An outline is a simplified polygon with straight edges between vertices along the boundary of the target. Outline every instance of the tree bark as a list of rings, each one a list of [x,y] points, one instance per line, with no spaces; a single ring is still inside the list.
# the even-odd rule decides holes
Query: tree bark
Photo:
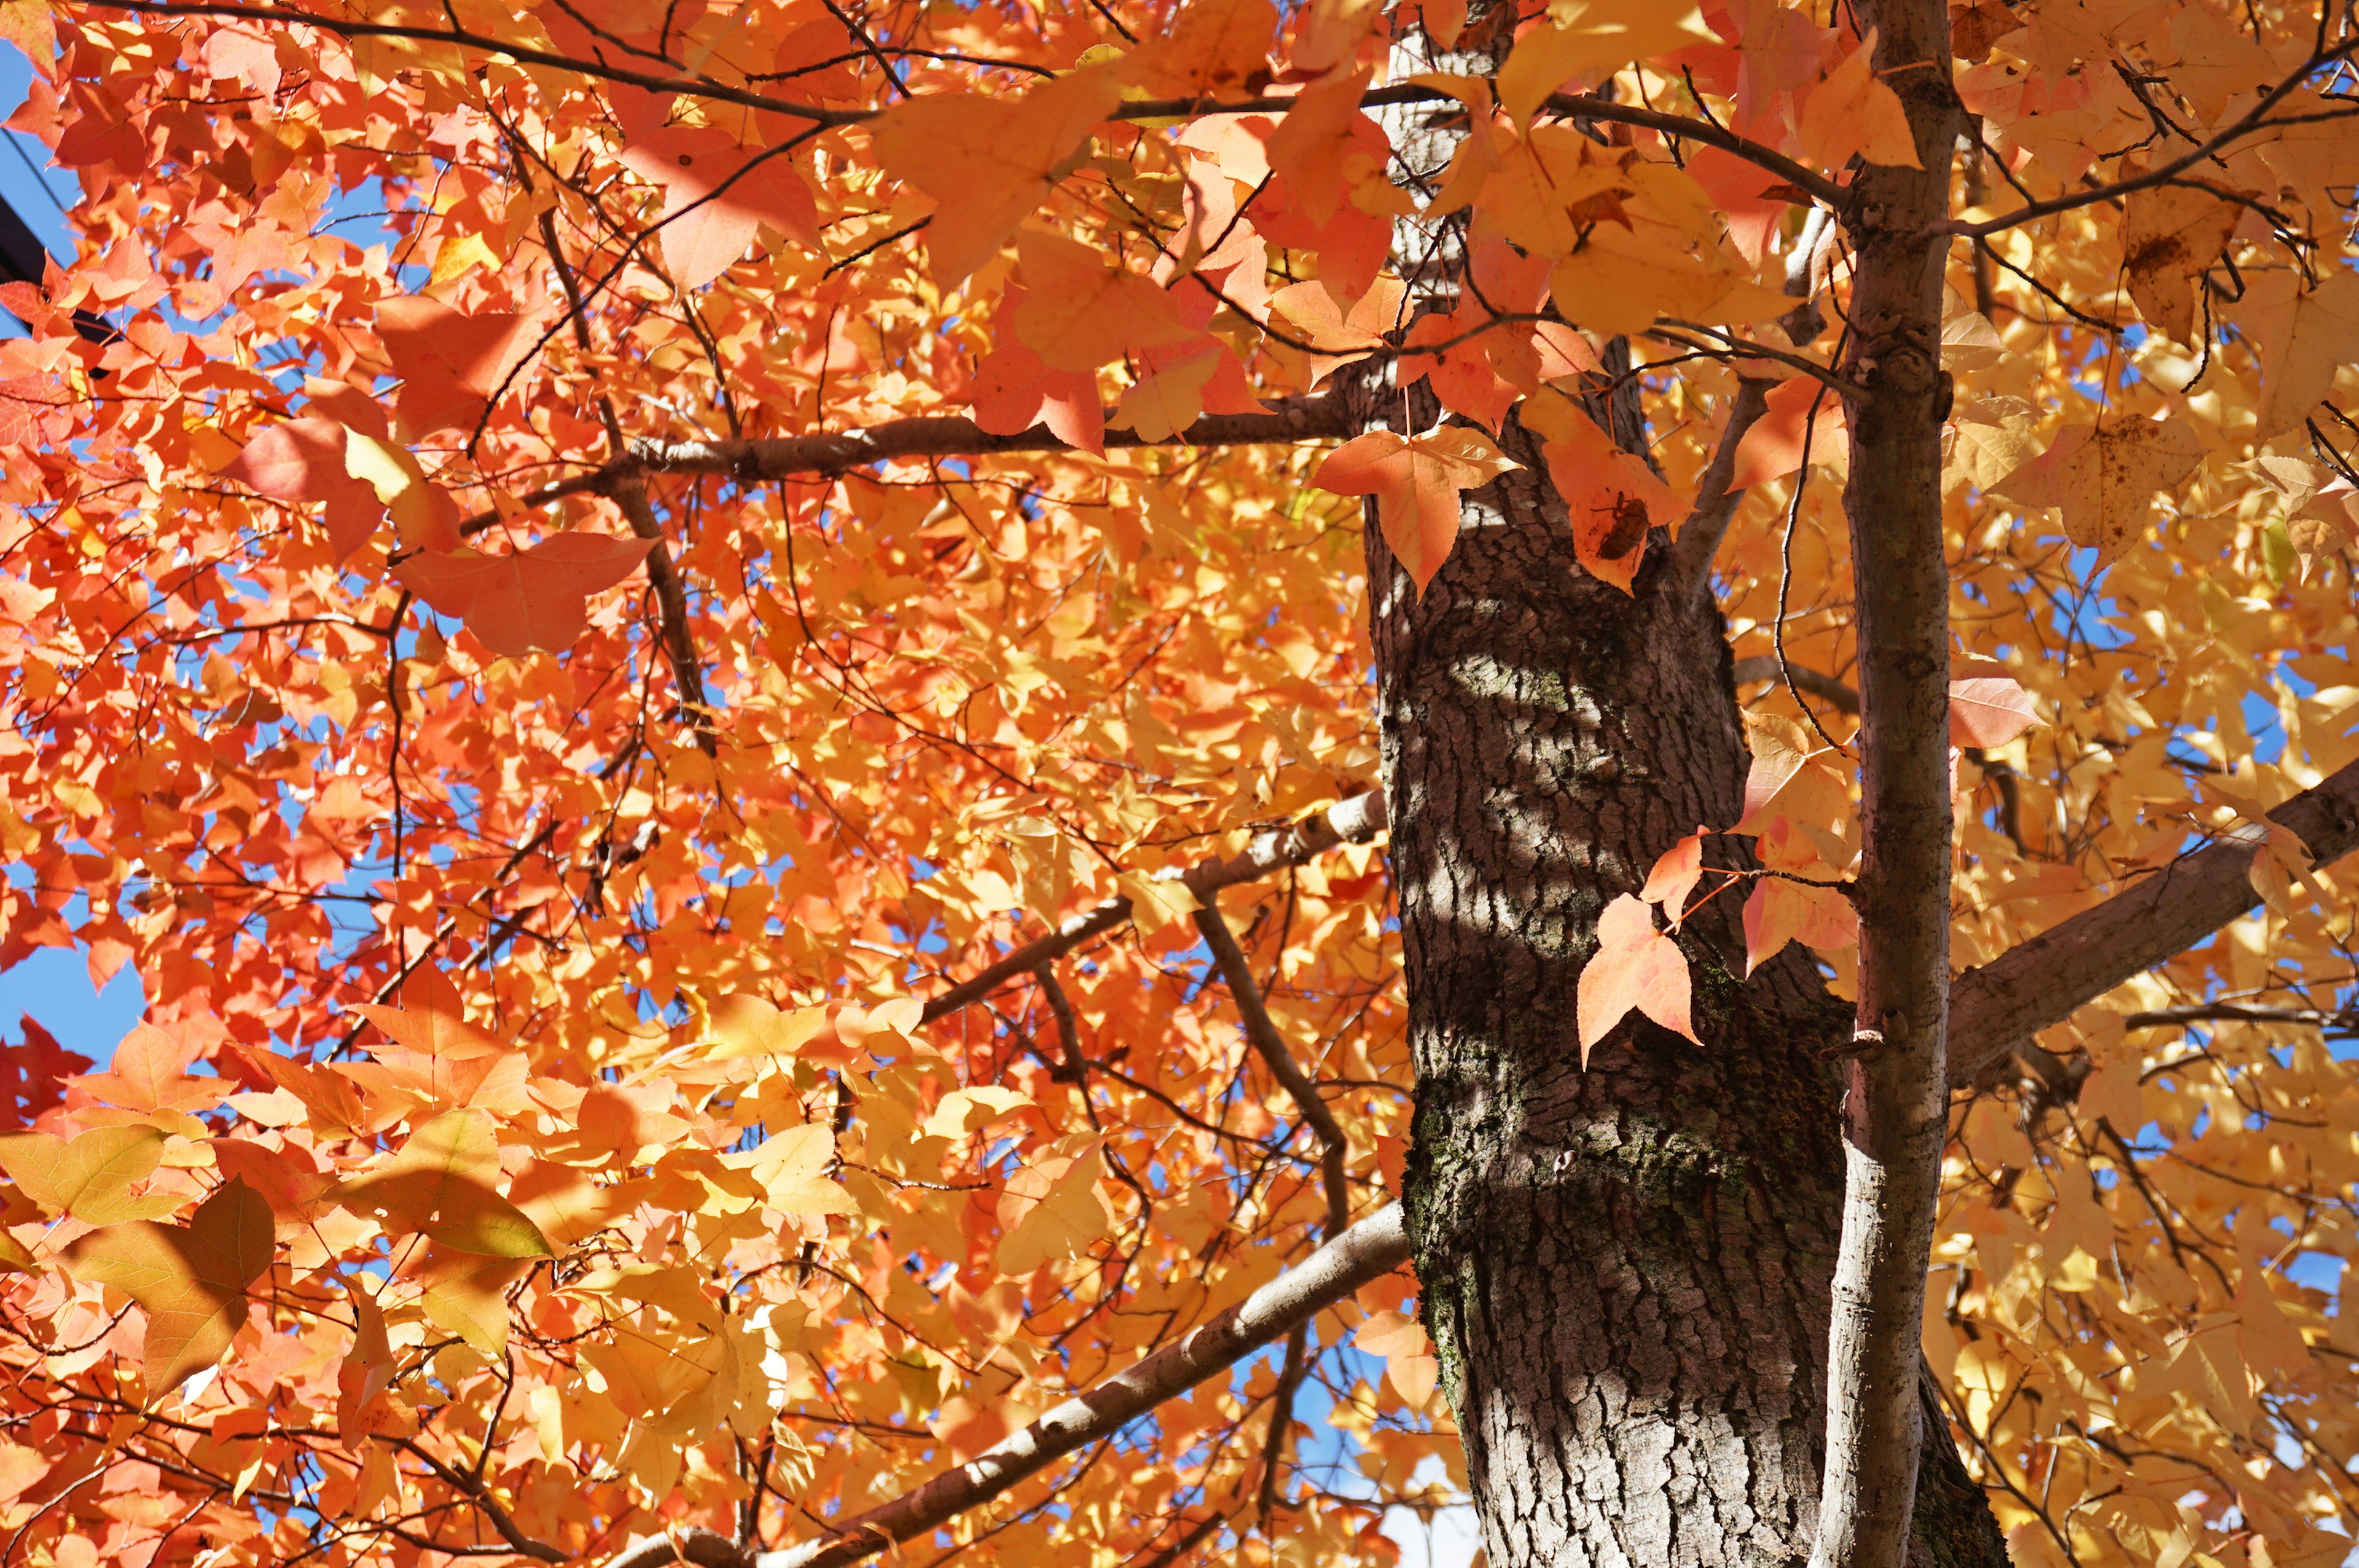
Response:
[[[1716,900],[1686,925],[1701,1048],[1633,1015],[1579,1068],[1574,992],[1604,903],[1640,885],[1657,856],[1694,827],[1737,820],[1745,763],[1723,625],[1707,596],[1665,591],[1670,556],[1658,540],[1633,598],[1582,574],[1534,443],[1510,422],[1505,446],[1526,468],[1468,497],[1459,545],[1422,600],[1369,525],[1372,628],[1418,1098],[1406,1206],[1426,1318],[1460,1426],[1491,1563],[1520,1568],[1622,1563],[1670,1567],[1799,1563],[1816,1540],[1829,1321],[1842,1198],[1841,1076],[1820,1054],[1849,1043],[1853,1019],[1796,949],[1745,981],[1735,896]],[[1983,1498],[1937,1419],[1928,1423],[1915,1561],[1995,1568],[2006,1556]],[[1714,839],[1711,863],[1734,864],[1735,845]]]
[[[1940,1189],[1948,1100],[1947,1037],[1952,827],[1948,736],[1949,586],[1942,521],[1940,432],[1951,396],[1940,352],[1950,171],[1964,117],[1947,70],[1948,16],[1939,0],[1860,0],[1859,25],[1875,42],[1874,66],[1907,108],[1919,168],[1866,164],[1857,171],[1844,226],[1855,247],[1845,373],[1859,393],[1846,395],[1852,453],[1845,492],[1859,649],[1862,857],[1856,880],[1860,935],[1856,1022],[1844,1104],[1844,1196],[1831,1333],[1828,1442],[1813,1568],[1902,1568],[1924,1439],[1919,1328]]]

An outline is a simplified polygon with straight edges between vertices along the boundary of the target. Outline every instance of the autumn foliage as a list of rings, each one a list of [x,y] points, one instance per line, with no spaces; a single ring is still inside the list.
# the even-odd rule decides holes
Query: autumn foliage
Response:
[[[1629,1017],[1691,1033],[1683,918],[1712,899],[1741,903],[1747,969],[1797,942],[1850,984],[1858,649],[1842,516],[1853,255],[1823,213],[1862,164],[1916,166],[1908,117],[1845,8],[1744,3],[1093,0],[932,6],[820,0],[265,6],[5,1],[0,28],[37,68],[15,121],[81,178],[77,257],[0,297],[27,331],[0,344],[0,966],[59,946],[144,986],[148,1015],[98,1070],[27,1020],[0,1051],[0,1567],[608,1559],[637,1538],[709,1530],[755,1551],[808,1547],[1205,1323],[1398,1194],[1414,1103],[1386,858],[1371,832],[1334,835],[1201,890],[1182,876],[1381,785],[1368,701],[1366,526],[1424,589],[1452,555],[1467,493],[1543,470],[1586,571],[1624,589],[1709,529],[1754,758],[1742,819],[1701,824],[1603,910],[1566,1054],[1628,1049]],[[2060,1024],[1958,1098],[1923,1339],[1965,1459],[2024,1563],[2325,1564],[2359,1531],[2359,1329],[2335,1290],[2359,1244],[2359,1084],[2332,1045],[2350,1032],[2354,883],[2265,813],[2359,755],[2353,652],[2359,279],[2350,269],[2352,22],[2265,1],[1986,0],[1951,10],[1951,72],[1981,143],[1961,153],[1946,322],[1957,964],[1975,965],[2222,837],[2251,842],[2252,913]],[[1464,1472],[1405,1269],[1343,1295],[1307,1329],[906,1543],[908,1560],[1021,1564],[1391,1562],[1386,1510],[1446,1502]],[[984,995],[951,987],[1022,951]]]

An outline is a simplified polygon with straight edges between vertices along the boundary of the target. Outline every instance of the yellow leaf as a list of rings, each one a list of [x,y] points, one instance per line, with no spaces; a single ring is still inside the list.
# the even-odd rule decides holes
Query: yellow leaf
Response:
[[[2121,226],[2127,289],[2146,322],[2176,341],[2191,342],[2194,335],[2195,281],[2220,256],[2244,209],[2201,189],[2162,187],[2136,191],[2128,198]]]
[[[790,1058],[827,1028],[827,1014],[824,1006],[783,1011],[759,996],[743,993],[725,997],[712,1005],[709,1015],[710,1032],[718,1043],[708,1054],[713,1061],[755,1056]]]
[[[503,1184],[497,1131],[491,1115],[479,1108],[446,1111],[415,1130],[386,1166],[343,1184],[335,1199],[345,1207],[374,1214],[402,1229],[421,1232],[452,1250],[501,1258],[549,1257],[554,1251],[535,1224],[495,1188]]]
[[[2300,292],[2299,280],[2291,271],[2262,273],[2250,278],[2236,314],[2259,362],[2264,384],[2253,438],[2257,443],[2299,427],[2331,390],[2341,367],[2359,358],[2359,276],[2339,268],[2330,271],[2316,291]]]
[[[2204,453],[2201,439],[2190,427],[2177,418],[2155,421],[2126,416],[2096,425],[2067,427],[2049,450],[2009,475],[1993,492],[2027,506],[2060,508],[2066,535],[2077,545],[2095,549],[2099,565],[2113,560],[2144,534],[2155,493],[2178,484],[2199,468]]]
[[[443,242],[438,248],[430,275],[429,287],[445,284],[477,267],[495,272],[499,270],[500,261],[478,233],[471,232]]]
[[[995,1254],[1001,1272],[1013,1276],[1027,1274],[1049,1263],[1085,1253],[1092,1244],[1111,1233],[1111,1218],[1096,1191],[1097,1158],[1093,1151],[1071,1161],[1002,1239]],[[1009,1197],[1021,1200],[1017,1188],[1024,1176],[1038,1176],[1041,1168],[1034,1168],[1009,1184]]]
[[[1570,85],[1588,87],[1606,73],[1636,60],[1703,43],[1720,43],[1692,0],[1670,0],[1667,5],[1647,0],[1550,0],[1550,26],[1534,27],[1520,39],[1497,77],[1500,105],[1519,123],[1527,123],[1549,96]]]
[[[179,1208],[184,1199],[169,1195],[131,1197],[129,1185],[151,1174],[160,1162],[167,1134],[151,1125],[100,1128],[78,1134],[71,1141],[45,1133],[17,1133],[0,1137],[0,1167],[31,1198],[51,1215],[68,1215],[95,1226],[156,1217]]]
[[[1821,168],[1841,170],[1855,154],[1870,164],[1915,168],[1921,167],[1904,106],[1892,89],[1875,77],[1872,62],[1877,34],[1872,28],[1864,40],[1811,91],[1803,107],[1799,128],[1803,145]]]

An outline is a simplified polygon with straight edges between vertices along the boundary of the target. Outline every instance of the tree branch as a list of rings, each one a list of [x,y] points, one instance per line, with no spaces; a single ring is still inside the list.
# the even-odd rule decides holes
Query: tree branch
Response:
[[[1206,861],[1176,878],[1202,904],[1223,887],[1255,880],[1282,868],[1304,864],[1343,843],[1367,843],[1387,826],[1382,792],[1371,792],[1338,803],[1296,824],[1256,833],[1242,854],[1231,860]],[[1066,922],[1055,934],[1023,946],[925,1004],[921,1022],[930,1022],[980,1000],[1013,978],[1055,959],[1131,918],[1134,905],[1126,896],[1119,896]]]
[[[1951,985],[1951,1084],[1960,1088],[1976,1084],[2022,1040],[2069,1017],[2078,1008],[2201,941],[2259,902],[2248,880],[2254,856],[2262,851],[2260,829],[2247,825],[2222,840],[2176,861],[1984,965],[1958,976]],[[2268,820],[2296,833],[2320,866],[2359,849],[2359,762],[2271,810]]]
[[[713,721],[706,707],[707,698],[701,665],[689,625],[689,608],[682,581],[670,556],[660,522],[655,514],[643,484],[635,473],[610,492],[638,538],[653,541],[645,566],[658,601],[664,650],[682,708],[694,730],[696,744],[709,758],[717,752]]]
[[[2187,170],[2210,159],[2238,138],[2267,127],[2267,114],[2322,68],[2359,52],[2359,37],[2332,49],[2321,49],[2284,79],[2236,123],[2218,132],[2192,150],[2138,176],[2064,196],[2031,202],[2000,217],[1979,222],[1951,222],[1938,226],[1939,232],[1969,238],[1981,238],[2049,216],[2119,198],[2142,189],[2169,184],[2200,183],[2181,179]],[[2223,200],[2245,201],[2245,195],[2223,189],[2217,192]]]
[[[965,416],[940,416],[893,421],[865,429],[746,440],[635,441],[626,456],[515,498],[528,510],[577,495],[596,494],[618,501],[649,471],[730,477],[743,481],[835,475],[878,461],[898,459],[938,459],[1077,450],[1041,425],[1012,435],[985,432]],[[1281,444],[1346,437],[1353,432],[1353,417],[1340,397],[1323,394],[1277,400],[1262,414],[1210,416],[1160,441],[1147,440],[1133,430],[1107,428],[1103,442],[1108,450],[1172,446]],[[459,524],[462,536],[473,536],[499,524],[501,514],[494,510],[471,516]]]
[[[1852,547],[1863,716],[1856,1041],[1843,1106],[1843,1198],[1828,1344],[1825,1459],[1812,1568],[1901,1568],[1908,1554],[1925,1427],[1920,1389],[1921,1318],[1948,1124],[1946,1051],[1953,833],[1949,735],[1950,580],[1943,547],[1940,437],[1950,384],[1939,363],[1946,242],[1934,232],[1949,206],[1951,163],[1965,118],[1951,78],[1948,16],[1940,0],[1856,0],[1857,26],[1875,41],[1872,63],[1905,107],[1919,168],[1867,163],[1852,184],[1854,259],[1846,401],[1853,455],[1843,501]]]
[[[676,1537],[658,1536],[635,1540],[605,1564],[605,1568],[658,1568],[675,1563],[688,1563],[699,1568],[754,1568],[757,1555],[751,1550],[709,1529],[690,1527]]]
[[[1738,686],[1756,681],[1778,681],[1782,676],[1799,689],[1820,697],[1844,714],[1856,715],[1861,710],[1858,692],[1834,676],[1806,667],[1788,665],[1782,672],[1775,655],[1756,655],[1734,661],[1732,678]]]
[[[541,1563],[560,1563],[568,1561],[568,1552],[527,1536],[484,1483],[442,1463],[413,1439],[384,1439],[425,1464],[440,1480],[468,1498],[480,1509],[495,1532],[517,1553]]]
[[[1699,594],[1708,590],[1711,568],[1720,545],[1747,492],[1729,489],[1738,448],[1765,411],[1770,380],[1740,376],[1738,392],[1714,456],[1699,481],[1696,503],[1674,546],[1673,591]],[[1822,257],[1837,232],[1832,210],[1825,208],[1813,209],[1788,259],[1784,292],[1804,302],[1779,320],[1790,341],[1799,346],[1814,341],[1824,326],[1813,301]]]
[[[880,460],[1074,449],[1040,425],[1010,436],[985,432],[966,417],[947,416],[894,421],[863,430],[762,439],[635,443],[633,456],[651,470],[725,475],[741,479],[778,479],[796,475],[838,473]],[[1164,445],[1209,446],[1293,442],[1345,436],[1353,427],[1352,417],[1342,398],[1326,394],[1283,400],[1265,413],[1208,416],[1161,442],[1146,439],[1134,430],[1106,429],[1103,443],[1109,449]]]
[[[1131,1421],[1303,1325],[1322,1310],[1408,1261],[1408,1248],[1399,1206],[1394,1204],[1364,1220],[1237,1304],[1092,1390],[1066,1401],[1013,1436],[899,1498],[837,1526],[826,1536],[788,1551],[759,1554],[758,1568],[842,1568],[931,1531],[951,1519],[1004,1494],[1064,1455],[1114,1433]],[[652,1568],[665,1558],[629,1559],[610,1561],[606,1568]]]
[[[1349,1222],[1349,1198],[1344,1163],[1348,1145],[1343,1130],[1310,1076],[1293,1058],[1286,1042],[1270,1017],[1245,955],[1214,898],[1208,898],[1193,917],[1239,1011],[1248,1040],[1294,1101],[1304,1122],[1312,1128],[1322,1144],[1321,1164],[1331,1237],[1341,1235]]]

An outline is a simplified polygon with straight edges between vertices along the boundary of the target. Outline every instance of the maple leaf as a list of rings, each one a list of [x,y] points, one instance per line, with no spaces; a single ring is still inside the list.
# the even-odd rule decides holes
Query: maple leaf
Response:
[[[1496,79],[1501,106],[1519,123],[1527,123],[1548,97],[1571,83],[1588,87],[1602,73],[1640,59],[1665,54],[1700,43],[1720,43],[1692,0],[1651,5],[1647,0],[1550,0],[1549,26],[1531,27],[1520,39]]]
[[[1993,488],[1993,492],[2027,506],[2060,508],[2066,535],[2077,545],[2095,549],[2100,566],[2115,558],[2145,532],[2154,494],[2181,482],[2201,465],[2204,454],[2201,439],[2184,421],[2122,417],[2095,425],[2067,427],[2049,448]]]
[[[484,416],[488,401],[532,350],[532,324],[525,317],[506,312],[468,313],[431,297],[412,297],[389,300],[376,308],[376,333],[403,384],[397,405],[400,427],[410,440],[451,427],[471,428]]]
[[[618,160],[640,178],[665,189],[665,202],[657,221],[666,259],[679,287],[692,289],[703,287],[742,257],[764,223],[813,251],[821,250],[816,203],[807,184],[786,154],[775,149],[746,149],[718,129],[671,125],[646,130],[618,154]]]
[[[1810,92],[1803,104],[1799,129],[1803,145],[1821,168],[1841,168],[1855,155],[1869,163],[1913,168],[1921,168],[1906,111],[1897,93],[1875,75],[1872,62],[1877,32],[1872,28],[1864,39]]]
[[[586,630],[586,598],[617,583],[644,560],[653,542],[568,532],[512,554],[494,556],[467,549],[411,557],[393,568],[393,578],[440,612],[461,619],[495,654],[520,657],[535,649],[560,651],[571,646]]]
[[[1314,389],[1335,369],[1386,347],[1386,335],[1398,325],[1397,316],[1407,290],[1397,278],[1380,276],[1365,293],[1339,299],[1325,282],[1316,281],[1289,285],[1269,297],[1269,318],[1310,347],[1308,384]],[[1283,346],[1272,344],[1273,352],[1284,352]]]
[[[1690,1018],[1690,979],[1686,958],[1673,940],[1657,929],[1648,904],[1625,892],[1608,903],[1598,918],[1598,949],[1582,967],[1577,987],[1577,1017],[1582,1065],[1585,1069],[1591,1050],[1633,1010],[1638,1011],[1659,1026],[1696,1041]]]
[[[1636,455],[1622,451],[1570,398],[1555,395],[1527,402],[1523,417],[1526,425],[1547,438],[1542,449],[1550,476],[1570,514],[1577,557],[1584,569],[1630,594],[1644,557],[1648,532],[1657,525],[1676,531],[1688,508]]]
[[[1794,940],[1817,949],[1829,950],[1855,945],[1859,926],[1856,911],[1839,888],[1806,885],[1781,878],[1763,877],[1757,882],[1744,909],[1743,923],[1746,942],[1746,971],[1747,977]]]
[[[101,1225],[155,1217],[177,1210],[183,1200],[167,1194],[135,1198],[128,1188],[158,1169],[165,1144],[166,1133],[150,1125],[94,1128],[68,1139],[49,1133],[27,1132],[0,1135],[0,1166],[23,1192],[47,1212]]]
[[[1425,437],[1405,438],[1387,430],[1370,430],[1328,455],[1311,482],[1338,494],[1375,496],[1379,523],[1386,542],[1417,585],[1420,596],[1451,551],[1458,532],[1461,492],[1485,485],[1504,472],[1519,467],[1477,431],[1447,426]]]
[[[1804,460],[1803,438],[1808,431],[1810,460],[1813,463],[1840,462],[1847,438],[1843,404],[1818,377],[1804,374],[1778,384],[1767,393],[1764,411],[1740,440],[1727,488],[1740,492],[1796,471]]]
[[[1518,394],[1516,386],[1498,374],[1480,329],[1485,318],[1479,312],[1463,309],[1451,314],[1430,314],[1419,318],[1404,340],[1400,373],[1405,380],[1425,379],[1444,408],[1476,420],[1495,436]]]
[[[148,1317],[143,1346],[143,1367],[150,1401],[158,1400],[194,1373],[220,1362],[246,1317],[245,1288],[268,1270],[275,1253],[273,1217],[266,1202],[234,1178],[201,1203],[187,1226],[168,1226],[144,1220],[111,1225],[79,1238],[65,1248],[62,1260],[75,1278],[120,1289],[143,1308]]]
[[[443,1247],[455,1251],[502,1258],[548,1257],[553,1249],[528,1218],[495,1189],[502,1179],[496,1124],[490,1112],[473,1108],[447,1111],[419,1127],[384,1166],[342,1184],[334,1200],[347,1208],[375,1215],[404,1230],[424,1233]]]
[[[2327,274],[2315,290],[2302,292],[2299,279],[2290,273],[2268,273],[2251,279],[2236,312],[2260,362],[2265,390],[2256,411],[2255,441],[2264,441],[2299,426],[2327,395],[2342,365],[2359,359],[2359,276],[2339,269]]]
[[[2147,322],[2177,341],[2189,342],[2194,330],[2195,282],[2221,254],[2243,211],[2242,206],[2201,189],[2166,185],[2133,192],[2125,204],[2121,231],[2128,292]]]
[[[1111,1218],[1096,1189],[1097,1158],[1093,1152],[1066,1161],[1053,1161],[1027,1168],[1010,1182],[1002,1201],[1002,1225],[1006,1229],[995,1254],[998,1268],[1008,1275],[1028,1274],[1054,1261],[1085,1254],[1092,1244],[1110,1234]]]
[[[365,545],[386,513],[373,485],[351,474],[344,464],[348,429],[332,420],[307,416],[268,427],[254,436],[222,473],[267,497],[291,503],[325,503],[324,524],[340,559]]]
[[[1979,673],[1950,682],[1950,730],[1951,744],[1989,749],[2006,745],[2039,720],[2033,698],[2010,676]]]
[[[1386,142],[1379,129],[1358,108],[1372,73],[1364,72],[1323,79],[1304,88],[1266,141],[1266,149],[1270,169],[1287,181],[1298,211],[1312,223],[1323,223],[1334,215],[1350,188],[1363,178],[1381,172]]]
[[[1269,81],[1268,51],[1278,29],[1278,12],[1269,0],[1190,0],[1161,36],[1146,43],[1131,57],[1130,80],[1150,95],[1160,98],[1219,97],[1256,94]]]
[[[990,259],[1026,217],[1042,204],[1091,133],[1119,101],[1119,80],[1110,68],[1090,68],[1060,77],[1016,99],[946,94],[918,95],[890,110],[871,128],[878,157],[896,178],[929,194],[940,203],[926,231],[934,276],[945,288],[956,285]]]
[[[1353,1332],[1353,1347],[1386,1360],[1386,1374],[1404,1403],[1413,1410],[1424,1408],[1438,1383],[1439,1363],[1432,1343],[1418,1320],[1397,1312],[1385,1311],[1373,1314]]]
[[[1189,342],[1201,334],[1182,319],[1173,298],[1146,276],[1131,271],[1093,248],[1054,234],[1027,229],[1016,237],[1027,292],[1009,318],[1016,332],[1050,371],[1085,372],[1136,351]]]
[[[1695,832],[1682,838],[1658,859],[1638,895],[1641,901],[1660,906],[1674,930],[1684,915],[1688,897],[1701,876],[1702,838],[1709,830],[1700,826]]]

